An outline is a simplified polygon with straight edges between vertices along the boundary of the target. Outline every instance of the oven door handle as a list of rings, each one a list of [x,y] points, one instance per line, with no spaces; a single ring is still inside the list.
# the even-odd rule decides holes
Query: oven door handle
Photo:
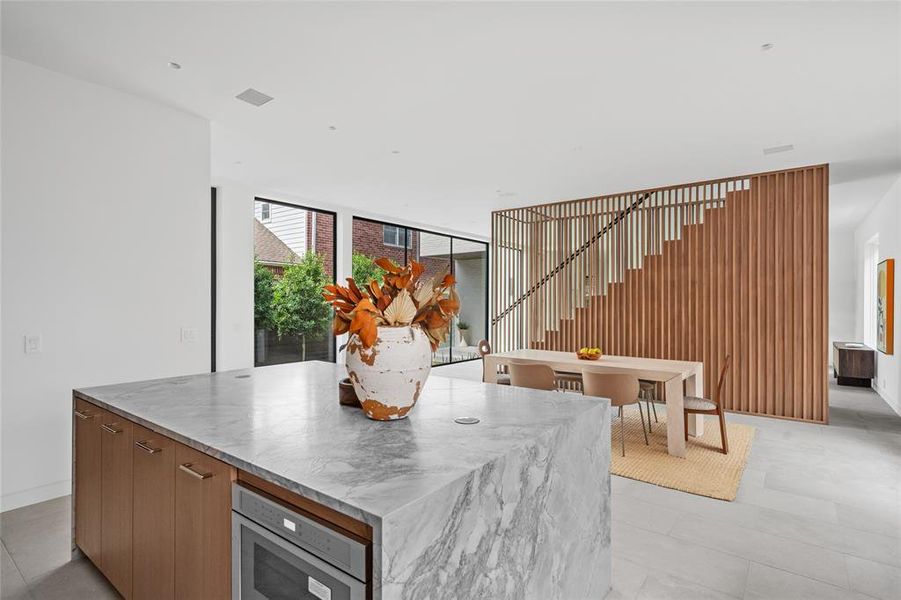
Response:
[[[246,528],[307,564],[348,586],[350,593],[348,600],[365,600],[366,594],[366,585],[355,578],[303,549],[291,543],[269,530],[248,519],[236,511],[232,511],[232,594],[233,600],[241,600],[242,584],[242,572],[241,561],[242,553],[241,528]]]

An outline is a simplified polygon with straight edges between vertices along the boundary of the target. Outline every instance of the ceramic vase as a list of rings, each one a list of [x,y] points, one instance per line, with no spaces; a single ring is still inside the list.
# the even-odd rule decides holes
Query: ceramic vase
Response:
[[[364,348],[356,333],[350,337],[346,351],[346,369],[365,413],[369,418],[382,421],[401,419],[406,417],[417,401],[431,369],[431,348],[427,335],[417,326],[379,327],[376,341],[371,348]]]

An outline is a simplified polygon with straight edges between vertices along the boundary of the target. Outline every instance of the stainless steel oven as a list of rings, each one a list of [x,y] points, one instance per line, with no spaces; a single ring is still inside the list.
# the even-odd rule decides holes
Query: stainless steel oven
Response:
[[[238,484],[234,484],[232,492],[232,561],[233,599],[246,600],[365,600],[367,585],[367,546],[356,539],[325,526],[269,498]]]

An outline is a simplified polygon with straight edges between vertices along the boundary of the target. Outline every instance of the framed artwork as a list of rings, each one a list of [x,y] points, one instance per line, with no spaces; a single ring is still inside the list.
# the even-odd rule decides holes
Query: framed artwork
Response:
[[[877,349],[885,354],[893,355],[894,314],[894,259],[886,259],[878,264],[877,277],[877,304],[876,311],[877,341]]]

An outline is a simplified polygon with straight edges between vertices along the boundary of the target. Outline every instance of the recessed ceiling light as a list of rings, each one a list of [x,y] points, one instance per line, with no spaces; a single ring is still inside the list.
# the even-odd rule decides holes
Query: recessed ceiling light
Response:
[[[243,164],[242,161],[238,160],[240,161],[234,161],[233,165],[241,165]]]
[[[258,107],[267,103],[274,99],[274,98],[252,88],[249,88],[236,96],[236,98],[243,101]]]
[[[400,151],[398,150],[391,150],[392,154],[396,154],[395,155],[400,153]]]
[[[767,51],[771,50],[774,46],[774,44],[772,43],[765,43],[760,46],[761,51]]]
[[[169,67],[176,70],[180,70],[182,68],[180,64],[179,63],[170,61],[168,64]]]
[[[331,131],[334,131],[338,128],[336,127],[337,126],[331,125],[327,128]]]
[[[766,155],[785,152],[793,150],[794,146],[791,144],[787,144],[789,145],[776,146],[763,149],[763,154]]]

